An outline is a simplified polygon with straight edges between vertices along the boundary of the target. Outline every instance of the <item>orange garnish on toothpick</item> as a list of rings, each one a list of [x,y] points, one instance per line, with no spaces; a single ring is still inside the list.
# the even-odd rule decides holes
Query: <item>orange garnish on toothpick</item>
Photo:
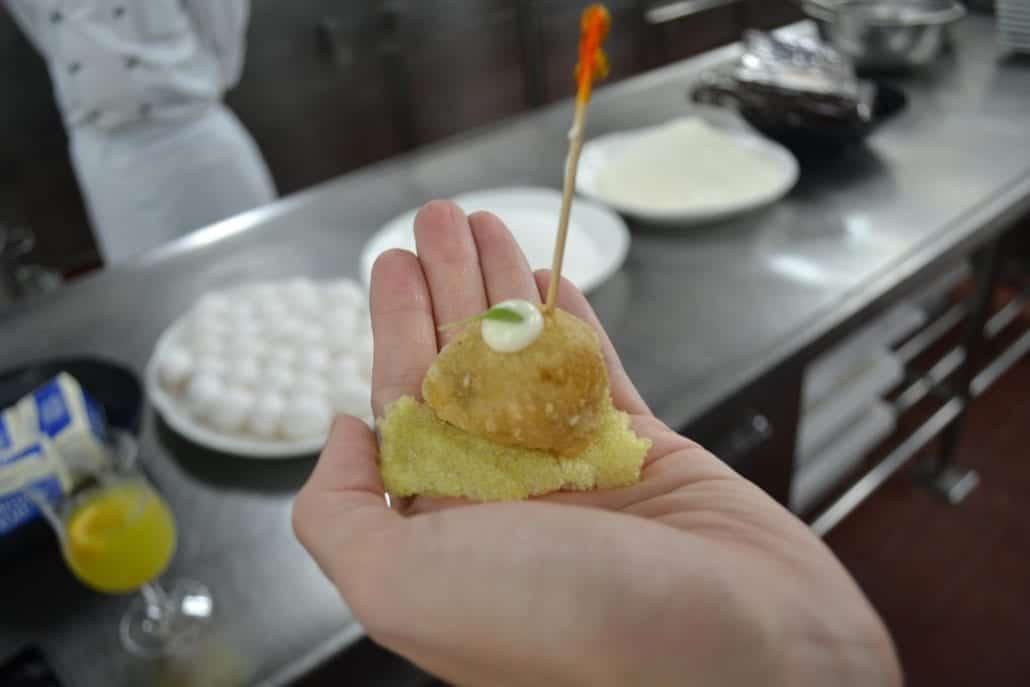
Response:
[[[576,66],[575,75],[578,88],[577,99],[583,101],[589,100],[594,82],[606,78],[609,70],[608,60],[601,47],[610,30],[611,20],[609,12],[603,5],[595,4],[585,9],[581,21],[581,37],[579,47],[579,61]]]
[[[583,142],[586,113],[594,82],[607,77],[609,67],[607,58],[601,47],[610,30],[611,20],[609,12],[603,5],[593,4],[582,13],[579,49],[579,60],[575,70],[577,93],[573,127],[570,133],[570,148],[565,175],[562,204],[551,275],[545,309],[552,309],[556,303],[567,236],[572,201],[576,184],[576,178]]]

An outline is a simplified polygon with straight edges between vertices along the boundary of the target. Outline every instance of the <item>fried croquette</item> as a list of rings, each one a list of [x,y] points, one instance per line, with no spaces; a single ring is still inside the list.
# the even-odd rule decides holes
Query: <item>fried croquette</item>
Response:
[[[596,333],[590,326],[565,311],[554,309],[544,313],[544,326],[538,338],[523,350],[512,353],[495,351],[484,341],[480,326],[468,326],[442,350],[423,381],[422,392],[426,403],[439,418],[469,433],[507,446],[541,450],[563,457],[579,456],[587,449],[610,407],[607,372]]]
[[[430,408],[409,397],[404,397],[387,406],[385,419],[379,421],[381,471],[386,489],[392,496],[401,497],[422,494],[440,497],[463,497],[480,501],[518,500],[561,490],[579,491],[627,486],[639,481],[643,462],[652,441],[638,437],[630,428],[628,415],[615,409],[607,396],[598,414],[596,426],[583,451],[573,457],[559,457],[543,451],[502,445],[460,429],[438,418]]]

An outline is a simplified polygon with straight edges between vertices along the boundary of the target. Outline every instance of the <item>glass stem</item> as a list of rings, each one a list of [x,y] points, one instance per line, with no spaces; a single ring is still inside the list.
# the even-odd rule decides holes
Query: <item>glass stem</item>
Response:
[[[166,635],[172,618],[171,602],[165,590],[156,582],[148,582],[141,587],[141,591],[146,603],[146,616],[154,625],[153,633],[159,635]]]

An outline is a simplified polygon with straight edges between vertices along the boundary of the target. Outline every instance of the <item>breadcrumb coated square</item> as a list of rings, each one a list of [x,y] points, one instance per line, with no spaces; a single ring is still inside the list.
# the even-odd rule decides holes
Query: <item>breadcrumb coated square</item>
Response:
[[[379,421],[381,471],[386,489],[392,496],[401,497],[422,494],[441,497],[463,497],[479,501],[519,500],[560,490],[583,491],[632,485],[639,481],[644,459],[652,442],[637,436],[630,428],[628,415],[615,409],[609,401],[600,424],[586,450],[573,458],[563,458],[541,451],[501,445],[464,431],[439,419],[431,409],[410,397],[403,397],[386,407],[385,418]]]

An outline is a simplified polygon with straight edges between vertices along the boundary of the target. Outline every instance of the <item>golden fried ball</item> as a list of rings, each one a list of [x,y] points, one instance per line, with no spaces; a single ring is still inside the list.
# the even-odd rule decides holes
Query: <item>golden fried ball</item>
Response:
[[[439,418],[465,431],[503,445],[542,450],[560,456],[575,456],[587,448],[609,402],[608,377],[596,332],[588,325],[565,311],[553,309],[544,313],[544,325],[540,336],[526,348],[514,353],[501,353],[490,348],[483,339],[478,323],[468,326],[442,350],[423,381],[423,397]]]

